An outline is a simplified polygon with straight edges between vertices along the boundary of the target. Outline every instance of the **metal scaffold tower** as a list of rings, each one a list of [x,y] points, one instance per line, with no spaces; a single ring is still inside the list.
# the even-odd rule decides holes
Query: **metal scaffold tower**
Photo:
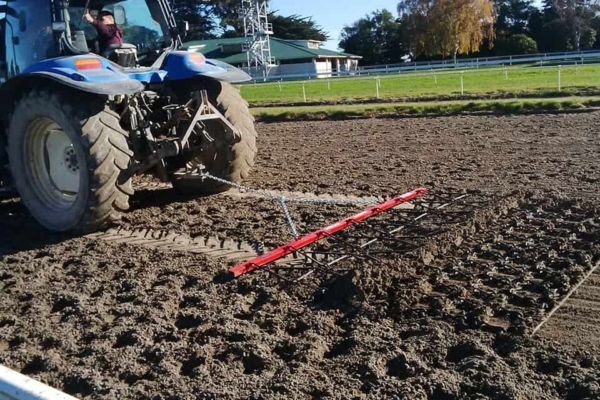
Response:
[[[254,75],[261,75],[266,78],[271,67],[275,66],[275,59],[271,56],[270,37],[273,33],[273,29],[272,24],[268,22],[268,8],[266,0],[242,0],[242,15],[246,40],[243,50],[247,53],[248,65],[250,72]]]

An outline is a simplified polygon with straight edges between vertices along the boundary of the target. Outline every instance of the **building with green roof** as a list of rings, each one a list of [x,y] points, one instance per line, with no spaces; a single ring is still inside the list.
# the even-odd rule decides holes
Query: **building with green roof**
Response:
[[[274,59],[274,65],[269,70],[269,79],[280,77],[295,78],[317,77],[322,78],[340,74],[350,73],[358,69],[359,56],[321,48],[321,41],[309,40],[284,40],[271,37],[270,42],[271,54]],[[184,46],[187,50],[200,52],[208,58],[219,60],[240,68],[248,70],[247,37],[238,37],[186,42]]]

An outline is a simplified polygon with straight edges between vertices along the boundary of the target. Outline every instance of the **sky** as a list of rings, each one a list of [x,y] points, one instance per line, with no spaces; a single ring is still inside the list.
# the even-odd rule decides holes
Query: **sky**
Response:
[[[400,0],[371,0],[369,1],[361,0],[270,0],[270,11],[279,11],[278,14],[286,16],[296,14],[303,16],[312,16],[314,21],[330,34],[331,40],[327,42],[324,47],[334,50],[338,47],[340,33],[343,27],[350,24],[375,10],[386,8],[396,14],[397,5]]]

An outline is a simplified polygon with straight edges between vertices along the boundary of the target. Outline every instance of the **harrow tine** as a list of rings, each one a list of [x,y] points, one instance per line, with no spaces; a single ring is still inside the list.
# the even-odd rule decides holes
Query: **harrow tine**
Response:
[[[286,283],[290,284],[294,283],[294,280],[287,278],[281,275],[276,273],[274,269],[267,269],[267,272],[273,275],[282,280],[286,281]]]
[[[462,199],[467,197],[469,195],[463,195],[451,201],[441,204],[438,209],[444,208]],[[394,234],[403,230],[408,226],[406,224],[398,226],[395,230],[390,231],[390,234]],[[424,217],[429,214],[425,213],[411,220],[410,220],[409,224],[414,224],[419,220],[424,218]],[[332,261],[329,265],[333,265],[349,257],[348,255],[344,255]],[[361,246],[362,247],[366,247],[379,241],[377,237],[372,239]]]
[[[370,259],[376,262],[380,262],[380,260],[370,256],[364,249],[365,247],[356,245],[351,243],[348,241],[338,237],[336,237],[333,239],[344,244],[349,247],[356,249],[363,252],[361,256],[362,257]],[[349,254],[347,254],[351,257],[353,255]],[[329,237],[332,235],[326,235]]]
[[[303,252],[305,256],[306,257],[316,264],[322,268],[317,268],[329,272],[339,276],[340,274],[330,269],[328,265],[321,262],[312,257],[310,257],[307,253]]]
[[[404,240],[395,236],[387,231],[383,231],[376,228],[368,224],[365,224],[365,226],[377,232],[387,236],[388,237],[382,237],[378,236],[368,238],[371,239],[377,238],[380,241],[391,241],[401,243],[410,246],[414,246],[414,243],[409,242],[408,240]]]
[[[315,271],[316,270],[311,270],[306,273],[298,278],[297,278],[296,282],[299,282],[307,278],[312,275]]]

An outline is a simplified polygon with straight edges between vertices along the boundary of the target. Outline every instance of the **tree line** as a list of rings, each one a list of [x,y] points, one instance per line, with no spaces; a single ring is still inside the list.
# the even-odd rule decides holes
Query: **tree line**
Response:
[[[188,21],[190,25],[190,30],[187,34],[186,40],[213,39],[223,37],[240,37],[244,35],[243,21],[240,17],[241,0],[175,0],[172,6],[176,19],[180,21]],[[274,36],[278,38],[291,40],[298,39],[311,39],[323,41],[329,40],[328,34],[309,17],[296,15],[286,16],[280,15],[277,10],[269,13],[269,22],[273,24]]]
[[[600,48],[600,0],[544,0],[541,7],[535,7],[533,0],[401,0],[396,10],[377,10],[343,28],[339,45],[345,52],[362,56],[361,64],[366,65],[385,64],[403,62],[409,54],[412,59],[421,60],[441,59],[452,57],[478,57],[545,52],[584,50]],[[222,37],[238,37],[244,35],[243,21],[240,17],[241,0],[174,0],[173,7],[177,19],[189,21],[191,28],[185,40],[212,39]],[[269,21],[273,24],[274,36],[283,39],[310,39],[328,41],[330,36],[310,17],[296,15],[284,16],[273,10],[269,15]]]
[[[362,55],[362,65],[370,65],[402,62],[409,53],[414,59],[425,60],[464,56],[477,57],[546,52],[587,50],[600,47],[600,9],[596,0],[544,0],[540,9],[531,0],[403,0],[398,5],[396,15],[388,10],[378,10],[343,28],[340,45],[345,52]]]

